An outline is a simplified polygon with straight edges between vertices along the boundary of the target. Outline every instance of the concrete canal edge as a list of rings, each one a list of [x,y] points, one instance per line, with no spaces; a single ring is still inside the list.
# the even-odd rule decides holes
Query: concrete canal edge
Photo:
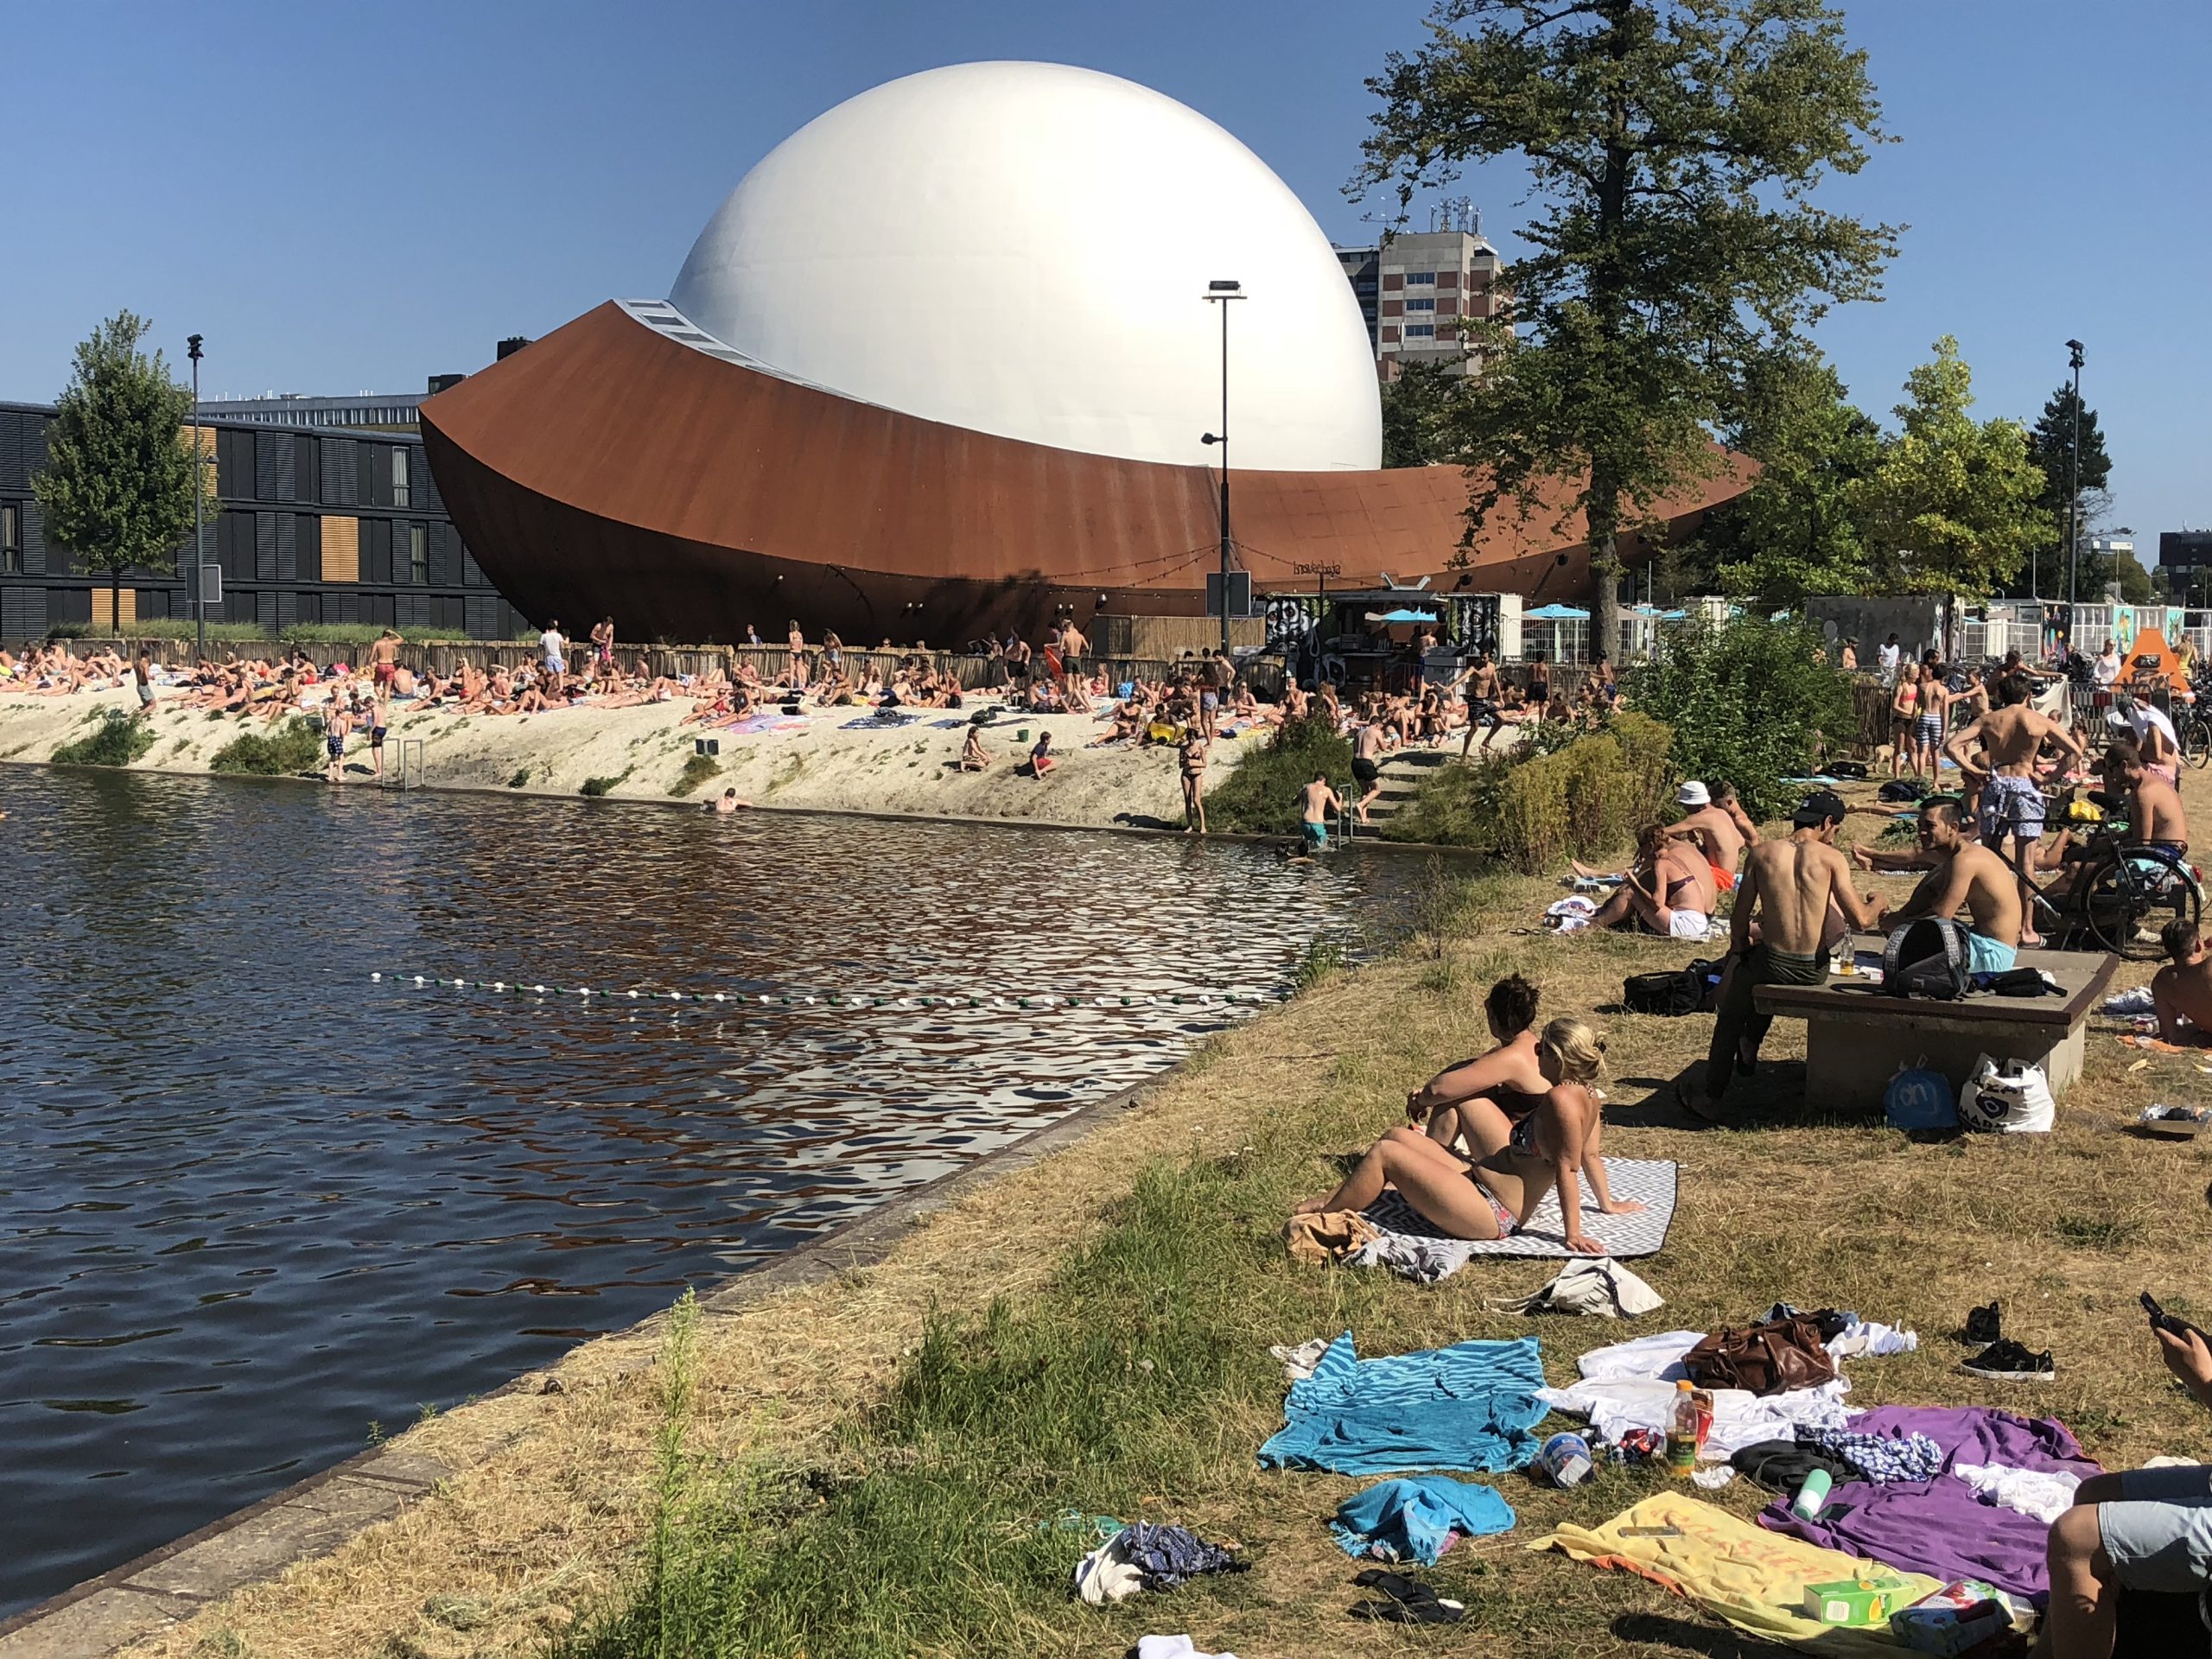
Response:
[[[467,1445],[467,1452],[446,1460],[376,1446],[0,1622],[0,1659],[104,1659],[193,1616],[223,1596],[276,1579],[294,1566],[329,1554],[367,1528],[397,1516],[450,1478],[493,1457],[512,1441],[502,1433]],[[1135,1084],[1084,1106],[998,1151],[906,1193],[807,1243],[722,1282],[699,1297],[703,1319],[726,1318],[773,1291],[827,1281],[881,1262],[919,1218],[949,1206],[973,1189],[1069,1147],[1172,1079],[1189,1061],[1187,1057]],[[560,1368],[512,1379],[487,1399],[529,1388],[543,1390]],[[666,1322],[661,1312],[615,1336],[639,1336]],[[464,1421],[471,1408],[461,1405],[447,1415]]]

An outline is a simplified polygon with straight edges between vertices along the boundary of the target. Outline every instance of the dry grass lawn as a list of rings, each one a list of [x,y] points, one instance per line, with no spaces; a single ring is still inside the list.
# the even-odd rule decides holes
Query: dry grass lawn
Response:
[[[1192,1220],[1236,1230],[1240,1277],[1217,1335],[1237,1382],[1189,1407],[1202,1457],[1177,1490],[1136,1490],[1128,1513],[1242,1541],[1256,1569],[1103,1612],[1065,1603],[1049,1586],[1015,1586],[995,1627],[943,1634],[931,1653],[1118,1654],[1146,1630],[1190,1630],[1201,1648],[1259,1659],[1425,1650],[1425,1633],[1346,1620],[1353,1570],[1320,1523],[1359,1480],[1258,1471],[1251,1452],[1279,1421],[1280,1381],[1265,1346],[1351,1327],[1367,1353],[1524,1333],[1531,1322],[1486,1311],[1484,1300],[1535,1287],[1556,1263],[1483,1262],[1433,1288],[1371,1273],[1294,1267],[1273,1239],[1285,1205],[1330,1181],[1334,1160],[1400,1120],[1404,1093],[1443,1063],[1485,1046],[1478,1000],[1492,976],[1516,968],[1541,983],[1546,1013],[1597,1011],[1610,1039],[1609,1151],[1681,1161],[1682,1200],[1667,1250],[1636,1266],[1669,1305],[1632,1325],[1560,1319],[1535,1324],[1550,1376],[1571,1377],[1576,1352],[1640,1332],[1746,1319],[1776,1300],[1855,1309],[1920,1331],[1918,1353],[1851,1363],[1854,1403],[1984,1403],[2060,1417],[2109,1465],[2212,1451],[2212,1426],[2166,1379],[2134,1299],[2146,1287],[2177,1312],[2212,1313],[2202,1269],[2212,1234],[2206,1150],[2123,1132],[2144,1103],[2204,1098],[2196,1061],[2123,1049],[2113,1021],[2093,1022],[2088,1071],[2051,1135],[1916,1142],[1881,1125],[1878,1101],[1848,1119],[1808,1119],[1801,1109],[1802,1027],[1777,1024],[1740,1128],[1699,1128],[1665,1104],[1662,1089],[1700,1056],[1712,1022],[1614,1013],[1623,976],[1685,960],[1692,950],[1658,940],[1559,938],[1526,930],[1556,887],[1517,880],[1481,884],[1480,907],[1388,960],[1328,978],[1288,1006],[1216,1040],[1144,1101],[1064,1154],[988,1185],[917,1227],[881,1265],[705,1321],[693,1445],[749,1468],[867,1473],[850,1430],[855,1408],[881,1397],[931,1313],[975,1315],[994,1299],[1048,1313],[1063,1253],[1102,1236],[1147,1166],[1199,1165],[1218,1173],[1230,1212]],[[622,1590],[644,1529],[659,1407],[651,1330],[580,1348],[559,1370],[563,1392],[520,1391],[412,1430],[402,1447],[436,1454],[497,1448],[402,1518],[133,1650],[143,1659],[218,1655],[455,1659],[535,1653]],[[1521,1516],[1513,1533],[1455,1549],[1432,1577],[1471,1609],[1450,1650],[1535,1659],[1597,1653],[1764,1652],[1649,1584],[1521,1548],[1557,1520],[1605,1517],[1660,1478],[1615,1471],[1569,1495],[1512,1474],[1494,1478]],[[1955,1332],[1971,1304],[2002,1299],[2008,1333],[2057,1355],[2053,1386],[1991,1384],[1960,1372]],[[1715,1500],[1748,1514],[1764,1497],[1740,1481]],[[2212,823],[2212,792],[2190,778],[2190,806]]]

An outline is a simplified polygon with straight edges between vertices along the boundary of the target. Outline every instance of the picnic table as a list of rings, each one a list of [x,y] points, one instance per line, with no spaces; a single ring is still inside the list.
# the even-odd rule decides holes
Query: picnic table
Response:
[[[1981,1056],[2028,1062],[2043,1067],[2055,1099],[2061,1099],[2082,1075],[2087,1017],[2105,996],[2118,959],[2106,953],[2023,951],[2020,963],[2050,974],[2066,995],[2018,999],[1980,993],[1957,1001],[1892,997],[1855,976],[1834,979],[1823,986],[1760,986],[1754,992],[1754,1007],[1762,1014],[1807,1020],[1808,1041],[1805,1097],[1808,1106],[1859,1111],[1880,1102],[1891,1077],[1902,1066],[1925,1065],[1962,1087]]]

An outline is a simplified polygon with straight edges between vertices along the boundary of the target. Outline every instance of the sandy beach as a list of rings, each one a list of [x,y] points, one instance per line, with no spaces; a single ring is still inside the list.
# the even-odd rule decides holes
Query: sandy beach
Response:
[[[604,793],[616,798],[706,801],[729,787],[756,805],[815,810],[884,812],[1090,825],[1180,823],[1176,753],[1172,747],[1088,747],[1109,726],[1090,715],[1018,715],[996,708],[983,738],[994,762],[984,773],[962,773],[957,760],[972,709],[918,711],[904,725],[875,726],[862,708],[810,709],[796,721],[774,713],[733,729],[679,725],[689,702],[612,709],[588,706],[526,715],[471,715],[395,702],[385,751],[387,768],[397,768],[403,742],[419,742],[424,785],[575,797],[588,779],[618,779]],[[42,764],[105,710],[135,707],[135,695],[126,690],[53,696],[0,693],[0,760]],[[151,720],[156,741],[134,769],[205,773],[211,758],[240,732],[274,730],[261,721],[180,708],[162,698]],[[700,736],[718,743],[720,772],[679,798],[675,795]],[[1039,730],[1050,730],[1059,766],[1043,782],[1014,770]],[[372,786],[366,736],[357,734],[347,745],[347,786]],[[1255,731],[1216,744],[1211,778],[1224,776],[1240,744],[1262,741]]]

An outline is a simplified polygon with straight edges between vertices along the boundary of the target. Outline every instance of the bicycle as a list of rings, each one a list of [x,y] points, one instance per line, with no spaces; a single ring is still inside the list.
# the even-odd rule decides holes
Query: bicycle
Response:
[[[2169,709],[2182,759],[2188,765],[2199,770],[2212,763],[2212,720],[2202,712],[2205,688],[2202,685],[2192,687],[2196,699]]]
[[[2011,860],[2047,937],[2055,945],[2086,936],[2099,948],[2130,961],[2152,962],[2164,955],[2162,931],[2174,919],[2201,925],[2203,896],[2197,875],[2183,852],[2171,847],[2126,841],[2126,820],[2110,814],[2111,800],[2101,791],[2090,791],[2090,800],[2108,811],[2084,843],[2082,856],[2059,873],[2070,878],[2056,902],[2051,895],[2061,877],[2039,884],[2020,861],[2021,838],[2012,836]]]

